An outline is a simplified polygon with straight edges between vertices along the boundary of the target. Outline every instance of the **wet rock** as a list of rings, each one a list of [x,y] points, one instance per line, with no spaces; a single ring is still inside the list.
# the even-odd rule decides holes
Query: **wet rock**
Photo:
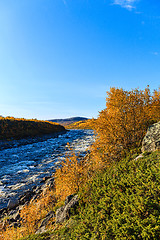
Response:
[[[142,152],[150,152],[158,150],[160,150],[160,122],[159,122],[157,123],[156,123],[152,125],[148,128],[147,132],[142,142]]]
[[[33,191],[31,190],[29,190],[25,192],[24,195],[23,195],[19,198],[19,202],[22,204],[23,204],[30,201],[33,195]]]
[[[18,199],[10,199],[7,206],[8,209],[12,209],[16,208],[19,204],[19,203]]]
[[[72,196],[74,195],[71,195],[67,197],[65,203],[67,203],[63,206],[61,208],[57,209],[56,214],[56,223],[61,223],[68,219],[69,219],[69,218],[71,214],[71,209],[74,209],[75,210],[78,204],[79,200],[78,195]]]

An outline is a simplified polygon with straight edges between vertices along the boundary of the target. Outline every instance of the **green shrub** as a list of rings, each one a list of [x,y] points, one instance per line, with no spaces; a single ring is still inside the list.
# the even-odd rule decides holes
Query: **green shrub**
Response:
[[[156,152],[135,161],[131,159],[122,161],[113,165],[109,170],[100,173],[88,184],[86,188],[81,190],[81,196],[82,202],[77,224],[74,228],[68,230],[70,233],[70,239],[114,239],[123,240],[136,239],[134,240],[143,239],[160,239],[160,166],[159,168],[160,160],[160,152]]]
[[[49,240],[50,238],[50,232],[46,232],[46,233],[32,235],[19,239],[21,240]]]

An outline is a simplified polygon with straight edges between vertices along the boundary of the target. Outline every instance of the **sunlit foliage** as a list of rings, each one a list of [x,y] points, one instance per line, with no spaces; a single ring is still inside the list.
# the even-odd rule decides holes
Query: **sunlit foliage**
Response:
[[[64,131],[65,129],[64,127],[56,123],[46,121],[42,121],[35,119],[27,119],[21,118],[5,117],[7,118],[0,117],[0,139],[22,138],[25,137],[30,136],[34,136],[44,134],[52,133],[60,131]]]
[[[85,161],[81,159],[81,161],[76,155],[70,148],[70,155],[67,156],[64,161],[61,162],[61,168],[59,168],[56,170],[55,177],[55,192],[58,199],[63,201],[69,195],[75,193],[79,191],[79,187],[83,184],[84,181],[86,181],[85,177],[86,169],[87,164],[85,164]]]
[[[143,138],[146,132],[148,127],[154,122],[160,120],[160,89],[151,94],[148,86],[144,91],[136,89],[130,91],[126,91],[122,89],[115,88],[111,88],[107,93],[106,104],[106,108],[102,111],[100,113],[95,126],[98,136],[94,146],[93,153],[92,151],[94,161],[98,164],[103,162],[104,163],[111,163],[112,161],[119,160],[127,155],[130,150],[136,148],[140,147]]]

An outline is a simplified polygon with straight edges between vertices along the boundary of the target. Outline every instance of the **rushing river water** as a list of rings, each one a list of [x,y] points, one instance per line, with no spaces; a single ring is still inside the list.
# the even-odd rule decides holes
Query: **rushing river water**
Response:
[[[17,140],[10,141],[10,143],[1,141],[0,146],[1,147],[0,152],[0,209],[7,206],[9,199],[21,194],[27,189],[39,184],[45,176],[51,176],[54,172],[56,167],[69,151],[66,143],[70,143],[71,147],[77,152],[79,152],[84,156],[88,147],[93,143],[94,139],[93,130],[70,130],[63,134],[57,135],[59,136],[52,135],[40,137]]]

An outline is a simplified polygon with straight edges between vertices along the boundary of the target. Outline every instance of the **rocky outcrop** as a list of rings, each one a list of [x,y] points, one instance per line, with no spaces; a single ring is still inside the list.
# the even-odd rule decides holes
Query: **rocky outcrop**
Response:
[[[152,125],[148,128],[147,133],[144,138],[142,142],[142,152],[150,152],[158,150],[160,150],[160,122],[156,123]]]
[[[71,195],[67,197],[65,201],[65,205],[61,207],[58,210],[57,208],[56,215],[56,223],[61,223],[68,219],[69,219],[69,218],[71,214],[71,209],[75,210],[78,205],[79,200],[78,195],[72,196],[74,195]]]
[[[40,226],[36,233],[36,234],[43,233],[46,231],[46,226],[48,225],[49,221],[55,217],[55,215],[53,211],[52,211],[48,212],[48,213],[42,221]],[[54,223],[53,220],[52,223]]]

